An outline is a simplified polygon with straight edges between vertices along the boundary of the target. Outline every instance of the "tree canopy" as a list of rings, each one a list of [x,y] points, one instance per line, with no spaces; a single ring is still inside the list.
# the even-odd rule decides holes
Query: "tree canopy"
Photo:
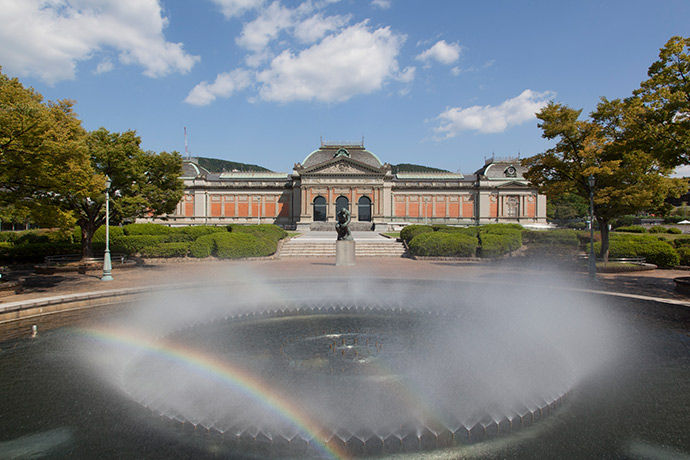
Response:
[[[669,178],[676,166],[690,162],[690,81],[689,64],[687,51],[690,40],[674,36],[661,50],[659,59],[649,69],[649,77],[630,98],[609,100],[603,98],[587,120],[580,120],[581,111],[552,101],[537,114],[544,138],[556,140],[556,146],[523,161],[528,168],[525,177],[551,198],[570,192],[589,199],[588,176],[595,176],[594,214],[599,224],[602,238],[602,257],[608,257],[608,224],[616,217],[641,211],[658,211],[665,207],[665,198],[686,193],[688,185],[685,180]]]
[[[182,171],[182,159],[177,152],[144,152],[140,147],[141,140],[133,130],[114,134],[103,128],[87,133],[73,110],[73,101],[44,102],[42,96],[32,88],[26,88],[15,78],[10,78],[0,72],[0,185],[0,205],[13,215],[29,216],[34,223],[46,226],[70,228],[76,223],[82,229],[82,256],[92,257],[91,239],[95,231],[105,223],[105,191],[106,175],[113,181],[110,190],[112,205],[111,222],[117,223],[138,217],[159,215],[172,212],[183,195],[183,183],[179,178]]]

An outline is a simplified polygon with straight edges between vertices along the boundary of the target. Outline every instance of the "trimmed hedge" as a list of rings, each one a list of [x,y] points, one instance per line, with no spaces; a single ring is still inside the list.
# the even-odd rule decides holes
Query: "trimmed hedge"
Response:
[[[216,247],[214,238],[214,234],[207,234],[209,235],[202,236],[198,238],[190,244],[189,251],[190,256],[197,258],[204,258],[208,257],[212,255]]]
[[[461,233],[473,237],[477,237],[479,231],[479,227],[475,226],[469,227],[460,227],[448,226],[436,225],[431,227],[438,232],[457,233]]]
[[[409,243],[409,248],[412,254],[418,256],[457,257],[471,257],[475,256],[478,243],[477,238],[457,232],[432,232],[421,233],[414,237]]]
[[[651,233],[659,233],[676,234],[680,234],[683,232],[679,229],[674,227],[654,226],[650,228],[649,228],[648,232]]]
[[[29,243],[18,245],[16,244],[11,247],[0,247],[0,263],[39,263],[44,262],[46,256],[77,254],[81,253],[81,245],[72,243],[50,243],[43,242],[39,243]]]
[[[435,231],[431,226],[423,225],[408,225],[401,229],[400,234],[400,238],[405,241],[409,244],[416,236],[425,233],[431,233]]]
[[[668,243],[659,240],[655,237],[650,235],[629,235],[612,233],[610,236],[609,253],[610,257],[618,258],[633,257],[644,257],[646,262],[653,264],[663,268],[673,267],[679,265],[679,256],[675,249]],[[598,242],[594,245],[596,254],[601,252],[601,243]]]
[[[253,235],[260,238],[267,238],[277,243],[281,239],[287,237],[287,232],[282,228],[272,224],[246,225],[231,225],[233,224],[227,226],[228,231],[235,233],[244,233]]]
[[[232,258],[263,257],[275,253],[277,247],[276,242],[269,238],[265,237],[258,237],[250,233],[236,232],[216,232],[199,238],[190,245],[189,252],[192,257],[203,258],[213,255],[220,258]]]
[[[216,245],[216,257],[221,258],[227,258],[231,259],[253,257],[261,257],[268,256],[276,252],[276,243],[268,238],[258,237],[249,233],[220,233],[214,234]]]
[[[126,235],[116,239],[113,242],[113,246],[117,247],[116,252],[123,252],[127,254],[133,254],[141,252],[144,248],[156,246],[167,241],[166,239],[167,235],[136,234],[132,235]]]
[[[124,229],[119,226],[109,226],[109,235],[112,241],[125,236]],[[92,242],[105,242],[106,227],[103,225],[97,229],[92,238]],[[75,242],[80,242],[81,238],[81,230],[78,226],[74,232],[75,238],[76,236]]]
[[[161,243],[155,246],[149,246],[142,248],[140,253],[144,257],[171,258],[174,257],[186,257],[189,251],[190,243],[188,242],[169,242],[167,243]]]
[[[678,253],[679,257],[679,265],[686,266],[690,266],[690,247],[684,246],[679,248],[675,251]]]
[[[679,248],[687,246],[690,246],[690,237],[685,237],[681,238],[678,238],[674,240],[673,239],[673,243],[674,247]]]
[[[174,232],[173,228],[163,225],[151,223],[140,223],[138,224],[129,224],[124,226],[123,228],[125,235],[159,235],[168,234]]]
[[[646,231],[645,227],[633,225],[634,226],[619,227],[615,229],[616,232],[635,233],[646,233]]]
[[[478,252],[479,256],[484,258],[499,257],[515,250],[519,249],[522,245],[522,233],[523,227],[518,224],[491,224],[479,227],[479,244],[480,248]]]
[[[229,230],[224,226],[187,226],[185,227],[179,227],[173,228],[174,232],[172,235],[184,235],[188,237],[188,241],[193,241],[197,239],[202,236],[214,233],[225,232]]]
[[[494,234],[490,233],[482,234],[480,233],[479,242],[480,240],[480,247],[478,253],[479,256],[483,258],[499,257],[508,253],[521,247],[521,237],[520,233]]]
[[[580,244],[577,231],[566,229],[555,229],[553,230],[540,231],[526,230],[522,231],[522,239],[525,244],[552,245],[557,245],[555,244],[571,246],[570,245],[577,247]]]

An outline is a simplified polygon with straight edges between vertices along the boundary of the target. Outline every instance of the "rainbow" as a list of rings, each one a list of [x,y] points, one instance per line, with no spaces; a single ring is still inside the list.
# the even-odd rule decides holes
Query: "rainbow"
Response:
[[[334,445],[329,445],[327,438],[332,435],[321,427],[302,409],[265,382],[245,370],[195,349],[179,346],[169,342],[148,338],[127,330],[92,328],[90,329],[78,329],[77,333],[103,344],[120,347],[132,351],[144,351],[178,363],[193,371],[221,381],[230,387],[238,390],[268,410],[291,424],[301,432],[321,454],[330,459],[338,460],[351,458],[349,453]]]

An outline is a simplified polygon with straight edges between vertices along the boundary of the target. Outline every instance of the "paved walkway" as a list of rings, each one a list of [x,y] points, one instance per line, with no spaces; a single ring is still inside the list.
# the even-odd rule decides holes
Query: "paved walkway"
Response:
[[[187,259],[180,261],[149,261],[143,265],[128,269],[113,269],[113,281],[100,281],[101,272],[79,274],[74,272],[43,275],[27,272],[22,275],[26,278],[24,292],[0,297],[0,305],[12,302],[77,293],[178,283],[206,282],[210,280],[281,279],[320,278],[370,278],[425,279],[480,281],[507,281],[536,280],[574,289],[604,291],[630,296],[651,297],[690,307],[690,296],[677,291],[673,279],[680,276],[689,276],[690,272],[683,270],[658,270],[620,274],[599,274],[593,282],[584,272],[569,272],[559,274],[551,270],[473,261],[452,261],[415,260],[404,258],[360,258],[353,267],[336,266],[334,258],[293,258],[240,261],[201,260]]]
[[[304,233],[298,237],[290,239],[297,243],[319,243],[323,242],[334,243],[337,239],[337,231],[311,231]],[[395,239],[387,238],[381,235],[377,232],[367,231],[352,231],[352,235],[355,241],[360,242],[395,242]]]

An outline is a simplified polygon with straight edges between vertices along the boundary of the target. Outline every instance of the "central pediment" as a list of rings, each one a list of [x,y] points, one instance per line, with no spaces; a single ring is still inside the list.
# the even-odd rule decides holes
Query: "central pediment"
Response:
[[[381,168],[376,168],[366,164],[357,161],[345,156],[337,156],[331,160],[300,171],[300,175],[327,175],[331,176],[336,175],[384,175],[386,171]]]

